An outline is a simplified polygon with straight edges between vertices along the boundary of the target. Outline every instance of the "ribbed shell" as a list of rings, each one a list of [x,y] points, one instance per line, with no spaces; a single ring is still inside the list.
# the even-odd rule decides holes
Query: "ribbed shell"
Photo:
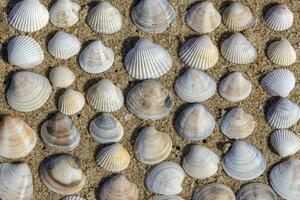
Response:
[[[158,196],[154,199],[157,200],[184,200],[180,197],[175,195],[161,195],[159,196]]]
[[[274,63],[278,65],[284,66],[288,66],[293,64],[295,63],[297,58],[295,49],[293,47],[287,39],[281,39],[281,40],[271,43],[267,51],[268,58]]]
[[[278,4],[274,6],[267,10],[265,17],[264,15],[264,20],[266,24],[266,26],[273,30],[277,31],[281,31],[289,29],[293,24],[294,19],[294,15],[293,14],[288,7],[284,4]]]
[[[71,85],[75,80],[75,76],[74,74],[68,67],[64,66],[60,66],[52,68],[49,74],[49,79],[52,84],[53,87],[56,88],[65,88]]]
[[[68,196],[61,199],[62,200],[87,200],[79,196]]]
[[[235,200],[235,196],[232,190],[228,187],[227,186],[220,183],[212,183],[210,184],[209,184],[197,189],[193,196],[192,200]]]
[[[278,200],[278,197],[274,190],[268,185],[267,184],[257,183],[250,183],[240,188],[236,195],[236,199],[239,200]]]
[[[72,115],[76,113],[81,111],[85,104],[85,100],[84,96],[81,92],[70,89],[68,89],[59,97],[58,104],[58,110],[62,113],[68,115]]]

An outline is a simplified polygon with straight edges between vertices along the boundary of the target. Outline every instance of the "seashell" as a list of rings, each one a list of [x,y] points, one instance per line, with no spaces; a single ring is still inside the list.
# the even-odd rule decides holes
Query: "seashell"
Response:
[[[34,32],[39,30],[46,26],[49,20],[49,13],[46,7],[38,0],[23,0],[21,1],[20,1],[13,7],[8,16],[8,21],[9,25],[18,30],[24,32]]]
[[[206,70],[214,66],[218,61],[219,56],[218,49],[213,43],[209,37],[210,36],[202,35],[204,36],[195,37],[187,40],[180,49],[179,52],[179,56],[182,61],[182,62],[191,67],[203,70]]]
[[[245,112],[243,108],[235,108],[231,110],[223,117],[220,128],[222,132],[222,133],[231,139],[241,139],[245,138],[250,135],[253,131],[255,127],[255,123],[254,119],[252,115],[246,112]]]
[[[107,47],[99,40],[92,42],[84,49],[79,58],[79,63],[81,68],[85,71],[89,73],[100,73],[105,71],[109,69],[112,65],[114,61],[114,54],[113,50]]]
[[[139,29],[145,32],[152,33],[161,33],[168,29],[168,28],[173,20],[174,21],[176,17],[176,12],[173,7],[169,2],[168,0],[141,0],[138,4],[134,6],[131,15],[132,20],[137,27]]]
[[[122,19],[122,17],[118,9],[114,7],[109,3],[104,1],[102,1],[92,8],[88,14],[87,18],[87,22],[90,27],[95,31],[99,33],[110,34],[116,33],[117,32],[121,30],[123,24]]]
[[[59,154],[52,156],[48,157],[42,161],[39,171],[41,180],[46,187],[50,190],[56,193],[63,195],[70,195],[78,192],[84,187],[86,178],[81,168],[80,158],[67,154]]]
[[[40,45],[32,38],[28,36],[22,35],[18,36],[16,36],[12,39],[9,41],[7,49],[8,53],[8,61],[10,64],[18,66],[18,67],[26,69],[35,67],[42,63],[44,59],[44,55],[43,50],[42,50]]]
[[[252,28],[255,24],[256,20],[254,13],[251,10],[251,9],[244,5],[238,2],[232,2],[224,11],[222,17],[223,15],[223,23],[230,29],[234,31],[241,31]]]
[[[197,179],[204,179],[212,176],[216,174],[218,170],[219,158],[215,153],[208,148],[204,146],[198,145],[192,145],[189,152],[183,159],[183,161],[182,166],[186,173],[190,176]]]
[[[99,142],[105,144],[107,143],[118,142],[120,141],[122,137],[124,132],[123,127],[119,121],[113,116],[107,113],[101,113],[101,115],[96,118],[92,120],[89,126],[89,131],[94,139]]]
[[[28,112],[36,110],[44,105],[47,101],[50,96],[52,88],[47,78],[44,76],[33,72],[21,71],[22,72],[17,72],[12,76],[12,80],[6,93],[7,103],[14,109],[21,112]]]
[[[212,78],[207,74],[199,70],[195,69],[187,69],[186,72],[175,81],[174,88],[177,95],[183,100],[189,102],[202,102],[208,99],[213,96],[216,90],[216,84]]]
[[[294,15],[293,14],[288,7],[284,4],[278,4],[274,6],[267,10],[265,17],[264,15],[264,20],[266,24],[266,26],[273,30],[277,31],[281,31],[289,29],[293,24],[294,19]]]
[[[271,143],[273,148],[277,151],[279,155],[283,157],[292,155],[296,153],[296,152],[300,150],[300,138],[292,132],[286,129],[284,130],[278,130],[274,132],[271,136]]]
[[[172,94],[157,80],[153,79],[149,79],[137,84],[135,87],[130,90],[127,96],[126,102],[128,110],[141,119],[157,120],[162,118],[168,115],[171,111],[174,104]]]
[[[165,74],[171,69],[172,65],[172,58],[166,49],[159,45],[154,43],[147,39],[139,39],[137,43],[134,48],[130,50],[128,54],[126,55],[124,64],[126,69],[130,76],[136,79],[143,80],[141,79],[157,78]]]
[[[293,72],[287,69],[274,69],[265,76],[262,80],[261,84],[262,86],[265,90],[267,92],[271,95],[274,96],[287,97],[289,94],[293,89],[295,85],[295,78]]]
[[[102,79],[97,83],[93,85],[88,89],[87,94],[87,100],[90,106],[96,110],[102,112],[114,112],[118,110],[123,106],[124,102],[124,97],[120,88],[116,86],[113,82],[107,79]]]
[[[61,199],[64,200],[87,200],[83,198],[78,196],[68,196]]]
[[[156,196],[155,200],[185,200],[180,197],[175,195],[174,195],[161,195],[157,197]]]
[[[297,123],[300,117],[300,109],[298,105],[290,101],[289,99],[285,98],[280,98],[275,102],[268,108],[266,116],[268,124],[272,127],[278,129],[285,129],[290,127]]]
[[[138,189],[136,185],[137,184],[132,183],[123,175],[118,175],[111,178],[106,182],[104,183],[99,192],[98,197],[99,199],[104,200],[121,200],[119,199],[126,200],[137,200],[138,198]]]
[[[187,24],[188,24],[191,29],[199,33],[207,33],[211,32],[217,28],[221,22],[221,16],[217,10],[216,10],[211,2],[205,1],[203,2],[198,3],[188,10],[187,14],[185,19]]]
[[[70,151],[74,149],[79,145],[80,139],[80,134],[75,125],[68,116],[65,115],[60,113],[58,113],[52,118],[44,122],[41,128],[41,137],[44,143],[48,146],[55,149],[62,151]]]
[[[288,66],[294,64],[296,61],[296,54],[295,50],[288,40],[286,39],[281,39],[281,40],[271,43],[269,47],[268,46],[267,54],[268,58],[274,63],[278,65],[284,66]]]
[[[181,185],[185,177],[185,175],[184,171],[180,165],[172,161],[164,161],[160,163],[151,168],[148,172],[145,178],[145,185],[147,189],[151,192],[158,194],[169,195],[175,195],[181,192],[182,191],[182,187]]]
[[[153,165],[161,162],[167,158],[171,152],[172,148],[172,140],[169,134],[156,130],[154,126],[149,126],[147,127],[142,129],[138,135],[135,141],[134,147],[134,151],[137,159],[144,164]]]
[[[96,161],[98,165],[107,171],[112,172],[119,172],[126,169],[128,166],[130,162],[130,156],[126,149],[119,143],[114,143],[114,144],[107,146],[100,150],[100,151],[96,156]]]
[[[203,187],[197,189],[193,196],[192,200],[205,200],[235,200],[235,196],[233,192],[230,188],[223,184],[219,183],[212,183],[207,185],[206,185]]]
[[[225,172],[231,177],[238,180],[250,180],[256,178],[261,175],[264,171],[266,167],[266,159],[258,149],[246,141],[234,141],[231,146],[230,149],[223,158],[222,161],[222,165]]]
[[[278,198],[277,194],[275,192],[269,185],[260,183],[250,183],[244,186],[237,192],[236,197],[237,200],[261,200],[259,199],[268,200],[277,200]]]
[[[65,88],[71,85],[75,80],[75,76],[74,74],[68,67],[64,66],[60,66],[52,68],[49,74],[50,83],[51,82],[53,87],[58,88]]]
[[[239,64],[249,64],[255,61],[257,57],[257,53],[255,48],[247,39],[247,38],[240,33],[236,32],[237,33],[232,34],[229,38],[224,41],[221,46],[221,53],[224,58],[228,61],[232,63]]]
[[[85,104],[85,100],[84,96],[81,92],[70,89],[68,89],[59,97],[58,104],[58,110],[62,113],[66,115],[72,115],[76,113],[81,111]]]
[[[199,103],[196,103],[189,106],[185,109],[183,111],[177,118],[175,122],[175,128],[177,133],[184,138],[192,141],[201,140],[206,138],[211,135],[215,127],[215,121],[214,117],[207,109],[203,104]]]
[[[1,199],[12,200],[26,200],[32,200],[33,198],[33,180],[31,171],[29,167],[26,163],[22,162],[21,162],[13,164],[9,163],[1,163],[0,166],[0,180],[1,178],[0,187],[0,197]]]
[[[65,32],[59,31],[54,36],[49,42],[48,45],[48,50],[52,56],[58,59],[68,59],[74,56],[79,53],[81,46],[81,44],[79,40],[73,35]]]

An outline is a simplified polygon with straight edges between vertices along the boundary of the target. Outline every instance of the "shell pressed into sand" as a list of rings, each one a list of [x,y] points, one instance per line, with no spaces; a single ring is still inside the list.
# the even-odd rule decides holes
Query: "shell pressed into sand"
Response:
[[[75,76],[74,74],[68,67],[64,66],[59,66],[52,68],[49,74],[49,79],[52,84],[53,87],[56,88],[65,88],[71,85],[75,80]]]
[[[206,185],[197,189],[194,194],[192,200],[231,200],[235,200],[235,196],[233,192],[230,188],[223,184],[219,183],[213,183]]]
[[[58,110],[62,113],[67,115],[71,115],[75,114],[81,110],[84,106],[85,104],[85,100],[84,96],[81,92],[70,89],[68,89],[59,97],[58,104]]]
[[[295,63],[297,58],[295,49],[293,47],[287,39],[282,39],[278,41],[275,41],[269,45],[267,52],[267,55],[270,60],[274,63],[281,66],[287,66],[291,65]]]
[[[268,200],[277,200],[278,198],[277,194],[275,192],[269,185],[261,183],[250,183],[246,185],[245,185],[239,189],[239,190],[236,195],[236,199],[239,200],[261,200],[259,199]]]

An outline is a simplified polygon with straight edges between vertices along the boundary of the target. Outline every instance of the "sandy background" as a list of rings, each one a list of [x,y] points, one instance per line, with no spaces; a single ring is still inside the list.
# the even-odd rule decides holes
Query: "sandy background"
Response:
[[[160,79],[164,86],[171,90],[174,95],[175,105],[170,115],[164,119],[153,122],[139,119],[133,115],[127,123],[124,117],[130,112],[124,107],[113,115],[117,117],[124,126],[125,134],[121,142],[130,153],[132,157],[130,165],[123,173],[133,182],[137,184],[139,189],[139,199],[152,199],[154,195],[145,190],[143,179],[149,167],[138,162],[134,157],[132,149],[134,140],[139,130],[146,125],[155,125],[158,130],[167,132],[171,135],[173,142],[173,148],[168,160],[179,162],[191,143],[178,136],[173,127],[174,119],[187,104],[181,100],[174,94],[173,85],[174,80],[183,72],[186,67],[180,61],[177,55],[178,48],[185,39],[196,34],[196,33],[189,29],[184,20],[187,8],[196,1],[192,0],[170,0],[178,13],[176,19],[165,33],[156,35],[141,32],[134,26],[130,19],[130,8],[138,0],[110,0],[112,4],[120,10],[124,20],[124,25],[121,31],[112,35],[97,34],[89,28],[85,21],[88,9],[96,3],[85,0],[78,0],[82,7],[80,14],[80,21],[73,26],[63,30],[77,35],[84,47],[91,41],[99,39],[114,50],[116,57],[113,67],[101,74],[89,74],[81,70],[77,63],[77,56],[65,61],[52,58],[46,49],[46,45],[48,41],[58,29],[50,23],[40,31],[28,34],[36,39],[44,49],[45,59],[43,63],[31,71],[47,75],[51,68],[60,64],[66,64],[76,75],[76,80],[71,88],[84,92],[94,83],[104,77],[110,79],[122,89],[125,95],[137,83],[127,73],[122,64],[123,57],[134,45],[140,36],[149,38],[168,49],[173,58],[174,64],[172,70],[162,77]],[[253,84],[253,91],[247,99],[238,103],[231,103],[223,99],[217,94],[204,103],[215,117],[218,123],[212,135],[204,141],[199,142],[215,151],[221,157],[223,153],[223,146],[229,141],[220,131],[219,126],[220,120],[224,113],[235,106],[240,106],[254,115],[257,124],[255,131],[246,139],[259,148],[266,157],[268,162],[268,168],[262,176],[249,182],[259,182],[266,183],[269,172],[273,165],[283,160],[270,148],[269,137],[272,131],[265,121],[264,112],[269,97],[263,90],[259,83],[262,77],[269,71],[277,67],[268,60],[265,54],[266,45],[271,41],[285,36],[297,50],[299,57],[300,37],[299,17],[300,9],[300,2],[296,0],[278,1],[287,3],[295,16],[294,26],[287,31],[279,32],[272,31],[264,26],[262,19],[264,8],[275,1],[261,0],[242,0],[241,2],[250,7],[255,13],[257,17],[257,22],[254,28],[243,32],[258,50],[258,58],[255,63],[242,66],[228,63],[221,57],[215,67],[207,71],[217,83],[226,74],[233,71],[241,71]],[[18,0],[0,0],[0,42],[2,46],[2,58],[0,62],[0,107],[1,113],[17,115],[23,119],[39,134],[41,123],[53,116],[57,109],[56,104],[59,96],[65,89],[53,90],[51,97],[43,107],[36,111],[28,113],[16,112],[7,105],[5,98],[5,90],[9,84],[9,78],[13,72],[20,70],[13,66],[8,64],[6,60],[6,48],[7,42],[12,36],[22,34],[9,27],[7,21],[7,13]],[[78,115],[71,116],[81,133],[81,139],[80,146],[70,153],[80,157],[84,171],[87,177],[87,184],[79,194],[89,200],[96,199],[99,185],[113,174],[104,171],[97,165],[94,159],[95,153],[99,151],[100,146],[89,134],[87,128],[90,120],[96,116],[97,112],[87,105]],[[39,137],[35,149],[26,157],[22,159],[28,163],[32,169],[34,181],[34,193],[35,199],[58,199],[62,197],[50,191],[41,183],[38,173],[39,164],[47,156],[58,152],[45,146]],[[235,192],[247,181],[237,181],[227,176],[220,166],[216,176],[203,180],[197,180],[187,176],[184,181],[183,190],[180,196],[186,199],[190,198],[197,187],[214,182],[225,183]],[[213,41],[220,47],[221,42],[232,33],[222,23],[216,30],[209,34]],[[300,104],[298,84],[289,97],[293,101]],[[294,72],[298,81],[300,74],[299,59],[296,64],[288,68]],[[221,11],[227,2],[213,0],[214,5]],[[41,0],[49,8],[54,3],[49,0]],[[299,133],[300,128],[299,124],[291,128],[295,133]],[[0,162],[7,162],[12,160],[0,158]],[[300,152],[292,157],[299,158]]]

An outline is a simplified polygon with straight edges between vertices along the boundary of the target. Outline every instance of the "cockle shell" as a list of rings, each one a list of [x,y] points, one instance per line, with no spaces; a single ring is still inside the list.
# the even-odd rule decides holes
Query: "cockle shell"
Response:
[[[75,76],[74,74],[68,67],[64,66],[60,66],[52,68],[49,74],[50,83],[51,82],[53,87],[58,88],[65,88],[71,85],[75,80]]]
[[[119,143],[115,143],[111,145],[103,148],[102,148],[96,156],[96,161],[99,166],[107,171],[112,172],[119,172],[127,168],[130,162],[130,156],[126,149]]]
[[[145,32],[152,33],[161,33],[168,29],[168,28],[173,20],[175,20],[176,14],[176,12],[173,7],[169,2],[168,0],[141,0],[138,4],[134,6],[132,10],[131,15],[132,20],[137,27],[139,29]]]
[[[59,97],[58,104],[58,110],[62,113],[66,115],[72,115],[78,112],[83,108],[85,104],[85,100],[84,96],[81,92],[70,89],[68,89]]]
[[[87,200],[79,196],[68,196],[63,198],[61,199],[63,200]]]
[[[239,200],[262,200],[260,199],[267,200],[278,200],[278,197],[274,190],[268,185],[267,184],[257,183],[250,183],[240,188],[236,195],[236,199]]]
[[[23,112],[28,112],[36,110],[44,105],[47,101],[50,96],[52,89],[50,83],[46,77],[42,75],[33,72],[21,71],[22,72],[17,72],[12,76],[12,80],[6,93],[7,103],[13,108],[18,111]]]
[[[273,30],[277,31],[281,31],[289,29],[293,24],[294,19],[294,15],[293,14],[288,7],[284,4],[277,4],[267,10],[265,17],[264,15],[264,20],[267,26],[268,27]]]
[[[204,105],[199,103],[196,104],[196,103],[189,106],[185,109],[183,111],[177,118],[175,124],[175,128],[177,133],[184,138],[192,141],[201,140],[207,138],[213,131],[215,127],[215,121],[214,117],[207,109]]]
[[[188,10],[187,14],[185,19],[187,24],[191,27],[190,28],[199,33],[207,33],[211,32],[218,27],[221,22],[221,16],[217,10],[214,7],[212,3],[208,1],[206,1],[198,3]]]
[[[180,165],[172,161],[165,161],[156,165],[149,170],[145,178],[145,185],[147,189],[151,192],[158,194],[169,195],[175,195],[181,192],[182,191],[182,187],[181,185],[185,177],[185,175],[184,171]]]
[[[8,21],[9,25],[18,30],[24,32],[34,32],[39,30],[46,26],[49,20],[49,13],[46,7],[38,0],[23,0],[21,1],[20,1],[13,7],[8,16]]]
[[[193,196],[192,200],[235,200],[235,196],[232,190],[228,187],[227,186],[220,183],[213,183],[206,185],[203,187],[197,189]]]
[[[228,61],[232,63],[239,64],[249,64],[255,61],[257,57],[257,53],[255,47],[249,42],[245,36],[240,33],[236,32],[237,33],[232,34],[229,38],[224,41],[221,46],[221,53],[224,58]]]
[[[172,149],[172,140],[170,136],[166,133],[156,130],[154,126],[149,126],[144,128],[143,128],[138,135],[135,141],[134,147],[134,151],[137,159],[141,162],[145,164],[152,165],[159,163],[166,159],[169,155]]]
[[[143,80],[141,79],[157,78],[165,74],[171,69],[172,65],[172,58],[166,49],[159,45],[154,43],[147,39],[142,38],[138,40],[138,41],[134,48],[129,51],[125,58],[125,62],[124,64],[127,71],[130,75],[136,79]]]
[[[41,164],[39,169],[40,175],[41,180],[46,187],[50,190],[56,193],[63,195],[70,195],[78,192],[84,187],[86,178],[81,168],[80,158],[67,154],[58,154],[56,155],[50,156],[43,160]]]
[[[268,58],[274,63],[278,65],[284,66],[288,66],[293,64],[295,63],[297,58],[296,55],[296,51],[287,39],[281,39],[281,40],[271,43],[268,48],[267,53]]]
[[[159,196],[158,196],[154,199],[157,200],[184,200],[180,197],[175,195],[161,195]]]
[[[232,144],[229,151],[225,155],[222,160],[222,164],[223,168],[228,175],[233,178],[239,180],[250,180],[255,178],[261,175],[264,171],[266,167],[266,159],[258,149],[249,143],[245,141],[240,140],[242,141],[235,140]]]
[[[126,103],[129,110],[138,117],[143,119],[156,120],[163,118],[169,114],[173,106],[173,98],[170,92],[166,89],[161,84],[158,80],[153,79],[149,79],[137,84],[135,87],[130,90],[128,94]]]

